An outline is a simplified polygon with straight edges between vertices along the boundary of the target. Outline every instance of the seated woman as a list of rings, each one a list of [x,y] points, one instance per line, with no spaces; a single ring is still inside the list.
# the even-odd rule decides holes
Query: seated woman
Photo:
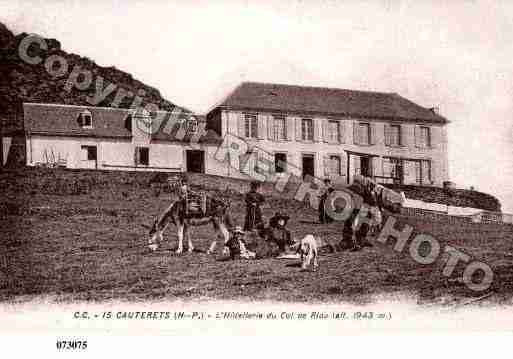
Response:
[[[280,212],[276,212],[273,217],[270,218],[269,223],[269,234],[266,240],[275,242],[279,248],[281,254],[282,253],[286,252],[287,247],[295,243],[292,239],[291,232],[286,227],[290,217]]]

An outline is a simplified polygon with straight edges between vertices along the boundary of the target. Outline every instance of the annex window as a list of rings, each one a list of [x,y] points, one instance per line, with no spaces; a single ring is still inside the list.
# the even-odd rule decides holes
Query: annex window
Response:
[[[86,110],[79,114],[79,115],[77,120],[80,127],[85,128],[92,128],[92,116],[91,112]]]
[[[82,159],[88,161],[96,161],[97,159],[97,148],[96,146],[84,145],[82,147],[81,145],[82,155]]]
[[[258,129],[257,116],[255,115],[249,114],[245,114],[244,117],[244,123],[245,137],[248,138],[257,138]]]
[[[336,121],[330,120],[327,127],[328,133],[328,141],[331,142],[339,142],[340,136],[340,125],[339,121]]]
[[[198,130],[198,121],[195,119],[190,119],[186,121],[187,131],[189,133],[196,133]]]
[[[147,147],[136,147],[135,152],[135,165],[148,166],[149,164],[149,148]]]
[[[278,173],[282,173],[286,172],[287,162],[287,154],[285,153],[275,153],[274,158],[275,168],[275,172]]]
[[[301,122],[301,128],[302,140],[311,141],[313,141],[313,120],[311,119],[302,119]]]
[[[358,123],[357,125],[357,129],[356,133],[357,137],[356,140],[357,144],[364,145],[369,145],[370,143],[370,135],[371,137],[370,128],[370,123]]]
[[[275,116],[273,119],[273,134],[274,140],[278,141],[282,141],[286,139],[286,122],[285,117],[279,116]]]

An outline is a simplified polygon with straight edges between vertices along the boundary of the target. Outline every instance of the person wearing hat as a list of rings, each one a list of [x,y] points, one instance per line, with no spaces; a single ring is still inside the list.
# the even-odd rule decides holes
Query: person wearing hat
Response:
[[[206,215],[206,195],[202,193],[202,194],[195,193],[190,190],[188,177],[185,173],[180,179],[179,196],[180,201],[182,201],[185,209],[186,215],[197,216]]]
[[[295,243],[292,239],[291,232],[286,227],[290,217],[280,212],[276,212],[273,217],[270,218],[269,223],[270,232],[270,236],[267,240],[273,241],[277,244],[281,253],[285,253],[287,246],[293,245]]]
[[[260,206],[265,202],[264,196],[257,191],[261,183],[254,181],[250,183],[250,190],[245,196],[246,210],[246,214],[244,226],[244,231],[250,231],[263,225],[262,211]]]
[[[240,226],[236,226],[232,232],[230,239],[226,242],[225,246],[228,247],[231,259],[234,260],[238,258],[250,259],[255,258],[255,253],[252,252],[246,249],[246,243],[244,239],[244,235],[245,233]]]
[[[319,214],[319,220],[321,224],[324,224],[333,222],[333,220],[326,211],[325,208],[326,202],[328,198],[328,197],[334,190],[334,189],[331,184],[331,180],[327,177],[324,181],[325,188],[321,196],[320,197],[318,210]]]
[[[184,175],[180,178],[179,183],[179,194],[180,198],[187,198],[189,190],[188,176]]]

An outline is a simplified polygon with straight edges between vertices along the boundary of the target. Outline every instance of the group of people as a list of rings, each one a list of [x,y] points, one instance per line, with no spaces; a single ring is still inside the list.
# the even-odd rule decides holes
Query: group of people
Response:
[[[344,221],[342,233],[342,238],[339,244],[339,249],[343,250],[358,251],[366,247],[373,246],[368,239],[369,235],[373,235],[379,229],[382,222],[382,215],[384,208],[383,191],[373,183],[370,182],[366,184],[350,187],[353,193],[358,193],[361,197],[361,201],[360,206],[355,206],[349,218]],[[259,182],[252,182],[250,191],[245,195],[246,213],[244,225],[244,229],[236,228],[239,237],[242,238],[245,232],[254,230],[255,229],[260,230],[265,227],[262,214],[261,206],[265,201],[264,196],[258,192]],[[290,217],[277,211],[269,221],[267,229],[267,239],[273,241],[278,245],[280,253],[284,253],[288,247],[295,243],[287,226]],[[319,222],[322,224],[328,224],[334,221],[330,214],[327,203],[330,195],[335,191],[330,179],[324,179],[324,190],[319,199]],[[365,206],[366,211],[361,213],[361,206]],[[366,220],[361,219],[360,214],[365,216]]]
[[[265,201],[264,196],[258,192],[260,182],[250,182],[250,191],[246,193],[245,198],[246,210],[244,223],[244,227],[236,226],[233,231],[232,235],[226,246],[229,248],[231,257],[234,258],[238,256],[243,257],[248,257],[248,251],[244,250],[247,244],[244,239],[245,232],[257,231],[260,235],[264,237],[269,241],[276,243],[279,249],[280,253],[284,253],[290,245],[294,244],[290,230],[287,229],[287,224],[290,219],[289,216],[280,212],[276,212],[269,220],[268,226],[265,225],[261,207]]]
[[[384,209],[383,188],[379,188],[374,183],[370,182],[364,185],[349,187],[352,191],[361,195],[362,203],[359,205],[365,205],[367,210],[365,214],[367,220],[362,221],[360,216],[360,207],[354,208],[350,216],[344,222],[342,234],[342,240],[340,244],[341,249],[348,249],[352,251],[357,251],[365,247],[373,246],[368,240],[368,235],[378,230],[382,222],[382,214]],[[327,202],[330,195],[334,190],[330,179],[324,179],[325,188],[320,197],[318,210],[319,216],[319,222],[322,224],[328,224],[334,221],[327,210]]]
[[[273,242],[278,246],[280,253],[285,253],[290,246],[295,244],[290,231],[287,227],[290,217],[283,213],[277,212],[271,217],[267,226],[264,222],[261,206],[265,203],[265,198],[259,191],[260,183],[255,181],[250,183],[250,190],[245,195],[246,208],[244,226],[233,226],[230,237],[226,245],[230,251],[230,258],[254,258],[256,254],[246,249],[245,233],[254,231],[260,234],[265,233],[265,238]],[[348,219],[343,223],[342,238],[339,249],[357,251],[364,247],[373,245],[367,239],[369,232],[376,230],[374,226],[365,221],[359,220],[359,209],[355,208]],[[382,195],[374,185],[370,184],[365,186],[361,186],[356,192],[360,194],[368,209],[366,216],[371,218],[378,226],[381,221],[381,214],[383,210],[383,200]],[[334,221],[326,209],[329,198],[334,189],[329,179],[324,179],[325,188],[319,199],[319,223],[326,224]],[[181,184],[180,192],[182,197],[193,196],[188,190],[188,185],[186,179]],[[193,210],[195,202],[198,210],[205,211],[205,203],[203,198],[199,197],[193,203]]]

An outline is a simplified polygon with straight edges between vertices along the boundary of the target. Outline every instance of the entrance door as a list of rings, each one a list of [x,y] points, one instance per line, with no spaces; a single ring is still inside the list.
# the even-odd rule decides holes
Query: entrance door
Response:
[[[186,153],[186,168],[187,172],[191,172],[204,173],[205,169],[204,162],[204,151],[200,150],[187,150]]]
[[[275,172],[277,173],[281,173],[285,172],[287,168],[287,154],[285,153],[275,153],[274,158],[275,168]]]
[[[315,173],[315,166],[314,155],[303,155],[302,158],[302,172],[303,180],[306,176],[310,176],[314,177]]]
[[[371,177],[372,175],[372,167],[371,162],[372,164],[371,157],[370,157],[363,156],[359,158],[361,159],[360,166],[360,171],[361,175],[367,177]]]

